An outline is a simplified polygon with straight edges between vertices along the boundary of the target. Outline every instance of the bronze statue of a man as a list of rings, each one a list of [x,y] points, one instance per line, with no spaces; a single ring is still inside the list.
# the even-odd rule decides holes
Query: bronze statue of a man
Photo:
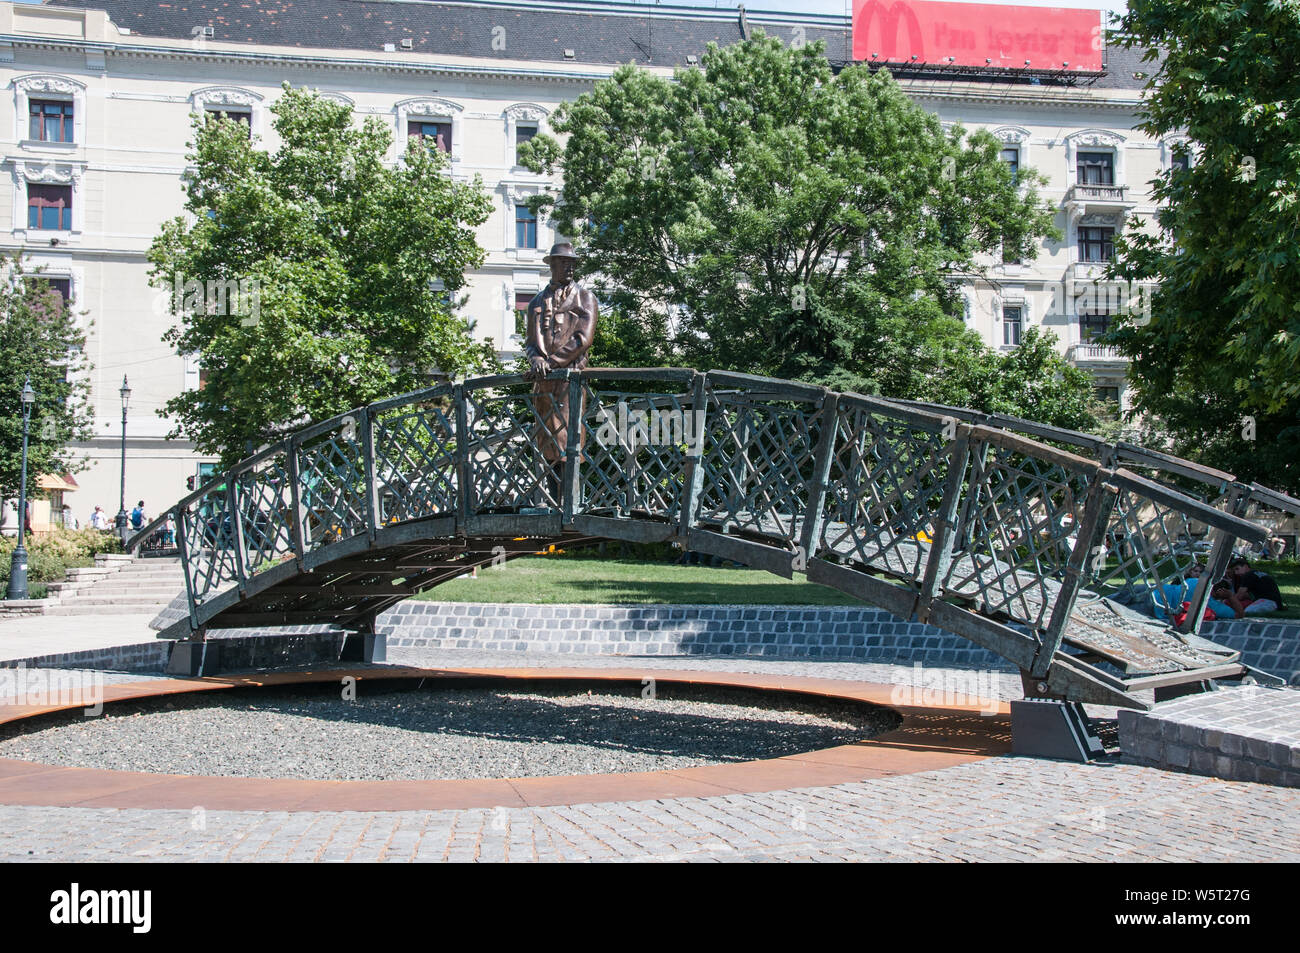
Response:
[[[592,293],[574,282],[573,276],[577,258],[570,243],[556,243],[542,260],[550,267],[551,279],[545,288],[529,302],[527,313],[527,337],[525,351],[530,366],[528,376],[533,382],[536,410],[548,432],[537,434],[544,458],[554,467],[561,460],[565,451],[569,414],[567,381],[543,379],[549,371],[570,368],[579,371],[587,366],[587,356],[594,339],[598,317],[598,302]]]

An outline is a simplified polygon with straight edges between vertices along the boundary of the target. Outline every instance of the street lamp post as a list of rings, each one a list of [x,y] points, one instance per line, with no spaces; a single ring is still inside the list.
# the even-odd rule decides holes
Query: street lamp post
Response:
[[[7,600],[24,600],[28,598],[27,572],[28,568],[28,555],[24,545],[24,535],[26,520],[26,483],[29,423],[35,396],[28,377],[21,393],[23,412],[23,436],[21,462],[21,479],[19,491],[17,545],[12,555],[11,572],[6,594]]]
[[[121,486],[119,511],[114,522],[118,533],[125,549],[128,537],[128,516],[125,507],[126,434],[128,405],[131,393],[128,383],[125,374],[120,392],[122,408],[121,457]]]

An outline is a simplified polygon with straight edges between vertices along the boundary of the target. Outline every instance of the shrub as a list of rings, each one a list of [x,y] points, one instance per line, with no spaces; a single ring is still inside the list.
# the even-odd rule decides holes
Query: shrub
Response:
[[[111,534],[91,529],[75,530],[60,530],[38,537],[26,536],[25,545],[28,552],[28,583],[62,581],[68,568],[92,566],[96,554],[122,552],[120,539]],[[16,546],[16,536],[0,537],[0,584],[7,584],[11,570],[12,554]]]

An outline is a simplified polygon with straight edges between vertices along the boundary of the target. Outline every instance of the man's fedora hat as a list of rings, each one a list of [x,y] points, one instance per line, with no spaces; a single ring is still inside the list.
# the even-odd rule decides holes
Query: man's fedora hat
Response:
[[[578,256],[574,252],[572,244],[568,242],[562,242],[553,245],[548,255],[543,258],[544,263],[549,264],[553,258],[567,258],[576,260]]]

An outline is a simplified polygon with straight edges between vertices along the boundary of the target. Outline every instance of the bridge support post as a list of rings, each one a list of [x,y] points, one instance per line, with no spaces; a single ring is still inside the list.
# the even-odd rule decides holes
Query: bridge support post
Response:
[[[369,663],[386,661],[386,635],[375,632],[375,617],[371,616],[356,623],[356,631],[348,632],[345,636],[339,659],[343,661]]]
[[[166,674],[184,677],[200,677],[216,675],[220,670],[221,646],[220,641],[210,642],[206,639],[206,629],[202,627],[194,631],[191,638],[177,641],[172,644],[166,668]]]
[[[1012,725],[1012,751],[1013,755],[1079,762],[1085,762],[1105,756],[1105,750],[1081,703],[1067,701],[1058,696],[1048,695],[1047,684],[1022,669],[1021,675],[1026,698],[1010,702]]]

